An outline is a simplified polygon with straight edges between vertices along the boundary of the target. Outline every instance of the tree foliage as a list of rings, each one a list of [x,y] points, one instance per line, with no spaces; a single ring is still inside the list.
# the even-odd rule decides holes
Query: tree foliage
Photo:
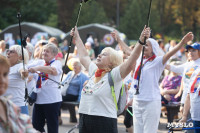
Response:
[[[149,6],[149,1],[147,0],[132,0],[132,1],[128,7],[127,8],[124,15],[121,20],[119,29],[127,35],[129,39],[138,39],[139,36],[142,30],[147,23],[147,18]],[[153,29],[155,28],[155,30],[158,24],[159,24],[158,19],[158,15],[157,11],[151,11],[149,26]],[[154,7],[153,5],[152,8]]]
[[[82,10],[81,8],[81,13],[79,19],[78,26],[84,25],[92,23],[104,23],[108,22],[108,17],[107,19],[106,13],[101,5],[94,0],[92,1],[90,1],[86,3],[83,3]],[[77,4],[75,9],[73,13],[73,17],[71,21],[71,25],[72,27],[76,24],[75,23],[79,8],[79,4]]]
[[[1,0],[0,17],[0,29],[3,29],[12,24],[16,24],[18,21],[16,17],[18,11],[21,11],[22,17],[22,21],[36,22],[41,24],[45,24],[51,26],[56,27],[66,32],[70,30],[74,26],[80,1],[81,0],[31,0]],[[115,26],[116,22],[117,12],[116,6],[118,1],[120,4],[119,12],[120,18],[120,25],[119,30],[127,35],[129,39],[138,39],[140,33],[147,21],[148,8],[150,0],[92,0],[86,3],[83,3],[81,14],[79,21],[78,26],[87,24],[92,23],[108,23],[112,26]],[[184,34],[189,31],[193,31],[196,37],[200,37],[199,33],[200,29],[200,0],[153,0],[151,13],[150,26],[154,34],[156,33],[160,33],[163,35],[172,36],[176,38],[180,38]],[[200,38],[195,38],[198,40]]]
[[[43,0],[38,0],[40,1],[33,0],[35,1],[29,0],[23,0],[25,1],[17,0],[1,0],[1,4],[0,13],[1,11],[0,18],[0,29],[3,29],[12,24],[16,24],[18,21],[16,17],[18,12],[20,11],[22,16],[22,21],[31,22],[36,22],[42,24],[46,23],[50,18],[48,17],[52,14],[57,15],[57,13],[55,12],[57,9],[56,1],[54,0],[47,0],[49,1]],[[55,25],[56,27],[58,26],[56,25]]]

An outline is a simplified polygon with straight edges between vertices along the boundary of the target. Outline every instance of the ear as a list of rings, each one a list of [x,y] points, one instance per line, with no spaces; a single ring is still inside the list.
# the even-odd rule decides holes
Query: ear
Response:
[[[200,50],[198,50],[198,55],[200,59]]]
[[[113,68],[113,64],[111,63],[109,63],[108,66],[111,71]]]

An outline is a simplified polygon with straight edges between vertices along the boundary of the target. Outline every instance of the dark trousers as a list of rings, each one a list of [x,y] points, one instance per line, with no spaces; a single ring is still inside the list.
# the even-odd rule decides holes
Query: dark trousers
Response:
[[[124,121],[124,126],[125,124],[126,128],[130,128],[133,124],[133,117],[128,113],[130,112],[126,111]],[[129,110],[132,114],[132,107],[128,107]]]
[[[200,121],[193,121],[193,127],[200,127]],[[200,129],[195,129],[195,133],[200,133]]]
[[[45,132],[44,128],[45,122],[45,120],[46,118],[47,126],[48,133],[58,133],[58,120],[59,112],[61,104],[61,102],[56,102],[58,103],[46,104],[35,104],[33,110],[32,123],[34,128],[39,131],[41,132]]]
[[[162,95],[161,98],[162,105],[163,107],[166,103],[167,105],[169,101],[167,101]]]
[[[63,108],[69,110],[70,116],[70,122],[77,122],[76,113],[75,109],[75,105],[72,105],[68,104],[70,105],[65,105],[65,108]],[[67,95],[62,97],[64,103],[65,102],[70,102],[77,101],[78,97],[78,94],[77,96],[69,94],[65,94]],[[61,116],[61,112],[60,110],[59,116]]]
[[[78,94],[77,96],[69,94],[66,94],[66,96],[62,96],[63,102],[66,101],[77,101],[78,97]]]
[[[79,133],[118,133],[117,126],[117,120],[116,118],[112,118],[100,116],[95,116],[83,114],[80,114],[79,129]]]

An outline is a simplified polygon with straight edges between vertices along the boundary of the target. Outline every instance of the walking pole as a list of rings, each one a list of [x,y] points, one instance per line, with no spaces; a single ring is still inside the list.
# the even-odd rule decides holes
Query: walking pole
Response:
[[[39,76],[44,77],[58,84],[59,85],[64,86],[64,85],[48,77],[47,76],[40,73],[36,72]]]
[[[127,107],[127,111],[133,118],[133,115],[129,109]]]
[[[22,54],[23,68],[24,72],[25,70],[24,56],[23,46],[25,49],[26,44],[26,40],[22,40],[21,24],[21,15],[19,11],[17,14],[17,15],[19,26],[20,35],[21,43],[21,50]],[[25,98],[24,96],[25,100],[26,101],[28,97],[28,93],[26,79],[24,79],[25,81]],[[25,39],[28,37],[23,38]]]
[[[85,2],[85,3],[89,0],[81,0],[78,12],[76,20],[75,26],[77,26],[80,14],[82,7],[82,3]],[[66,60],[65,58],[64,71],[66,69],[67,59],[68,61],[69,53],[71,48],[73,37],[74,36],[71,36],[70,43],[68,50]],[[62,82],[64,73],[63,71],[60,82]],[[61,87],[60,85],[59,88]]]
[[[143,45],[142,54],[140,66],[138,76],[138,85],[137,86],[135,95],[138,95],[139,93],[139,88],[140,80],[141,72],[143,61],[144,52],[146,43],[146,38],[147,40],[146,36],[144,39],[144,43],[145,45]],[[147,22],[146,26],[149,27],[149,23],[151,10],[152,0],[150,0],[148,13],[147,18]]]

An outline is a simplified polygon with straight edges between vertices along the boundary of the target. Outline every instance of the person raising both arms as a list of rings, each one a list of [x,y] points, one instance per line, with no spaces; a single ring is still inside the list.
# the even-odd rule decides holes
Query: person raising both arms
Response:
[[[173,55],[185,44],[189,41],[193,40],[193,36],[192,32],[188,32],[182,39],[179,44],[176,45],[172,50],[168,52],[163,56],[158,56],[159,46],[157,42],[157,41],[152,38],[148,38],[145,45],[144,55],[144,59],[141,72],[140,80],[139,93],[138,95],[133,95],[133,96],[134,101],[130,101],[129,105],[133,102],[133,111],[134,133],[156,133],[157,131],[160,117],[161,109],[161,96],[158,82],[161,75],[165,67],[165,65],[168,59]],[[137,88],[139,75],[138,74],[140,67],[140,61],[141,59],[139,58],[136,65],[135,69],[133,83],[132,81],[131,88],[134,94],[135,94]],[[120,38],[116,30],[112,34],[118,42],[124,52],[129,53],[131,51],[128,47]],[[140,43],[144,43],[144,41],[140,39]]]
[[[122,84],[122,81],[130,72],[133,68],[136,61],[140,54],[143,46],[137,43],[129,58],[126,62],[122,63],[123,61],[123,57],[117,51],[112,48],[108,47],[104,48],[100,54],[99,54],[95,63],[92,62],[85,48],[77,30],[77,26],[76,28],[71,30],[71,34],[73,37],[73,42],[77,47],[80,61],[84,67],[88,70],[91,77],[87,83],[83,88],[81,94],[81,98],[79,108],[80,117],[79,126],[79,133],[117,133],[117,111],[115,103],[112,94],[108,79],[108,73],[110,72],[112,76],[114,84],[114,89],[116,96],[117,102]],[[141,34],[140,39],[143,42],[145,37],[149,38],[150,33],[150,28],[145,27]]]

